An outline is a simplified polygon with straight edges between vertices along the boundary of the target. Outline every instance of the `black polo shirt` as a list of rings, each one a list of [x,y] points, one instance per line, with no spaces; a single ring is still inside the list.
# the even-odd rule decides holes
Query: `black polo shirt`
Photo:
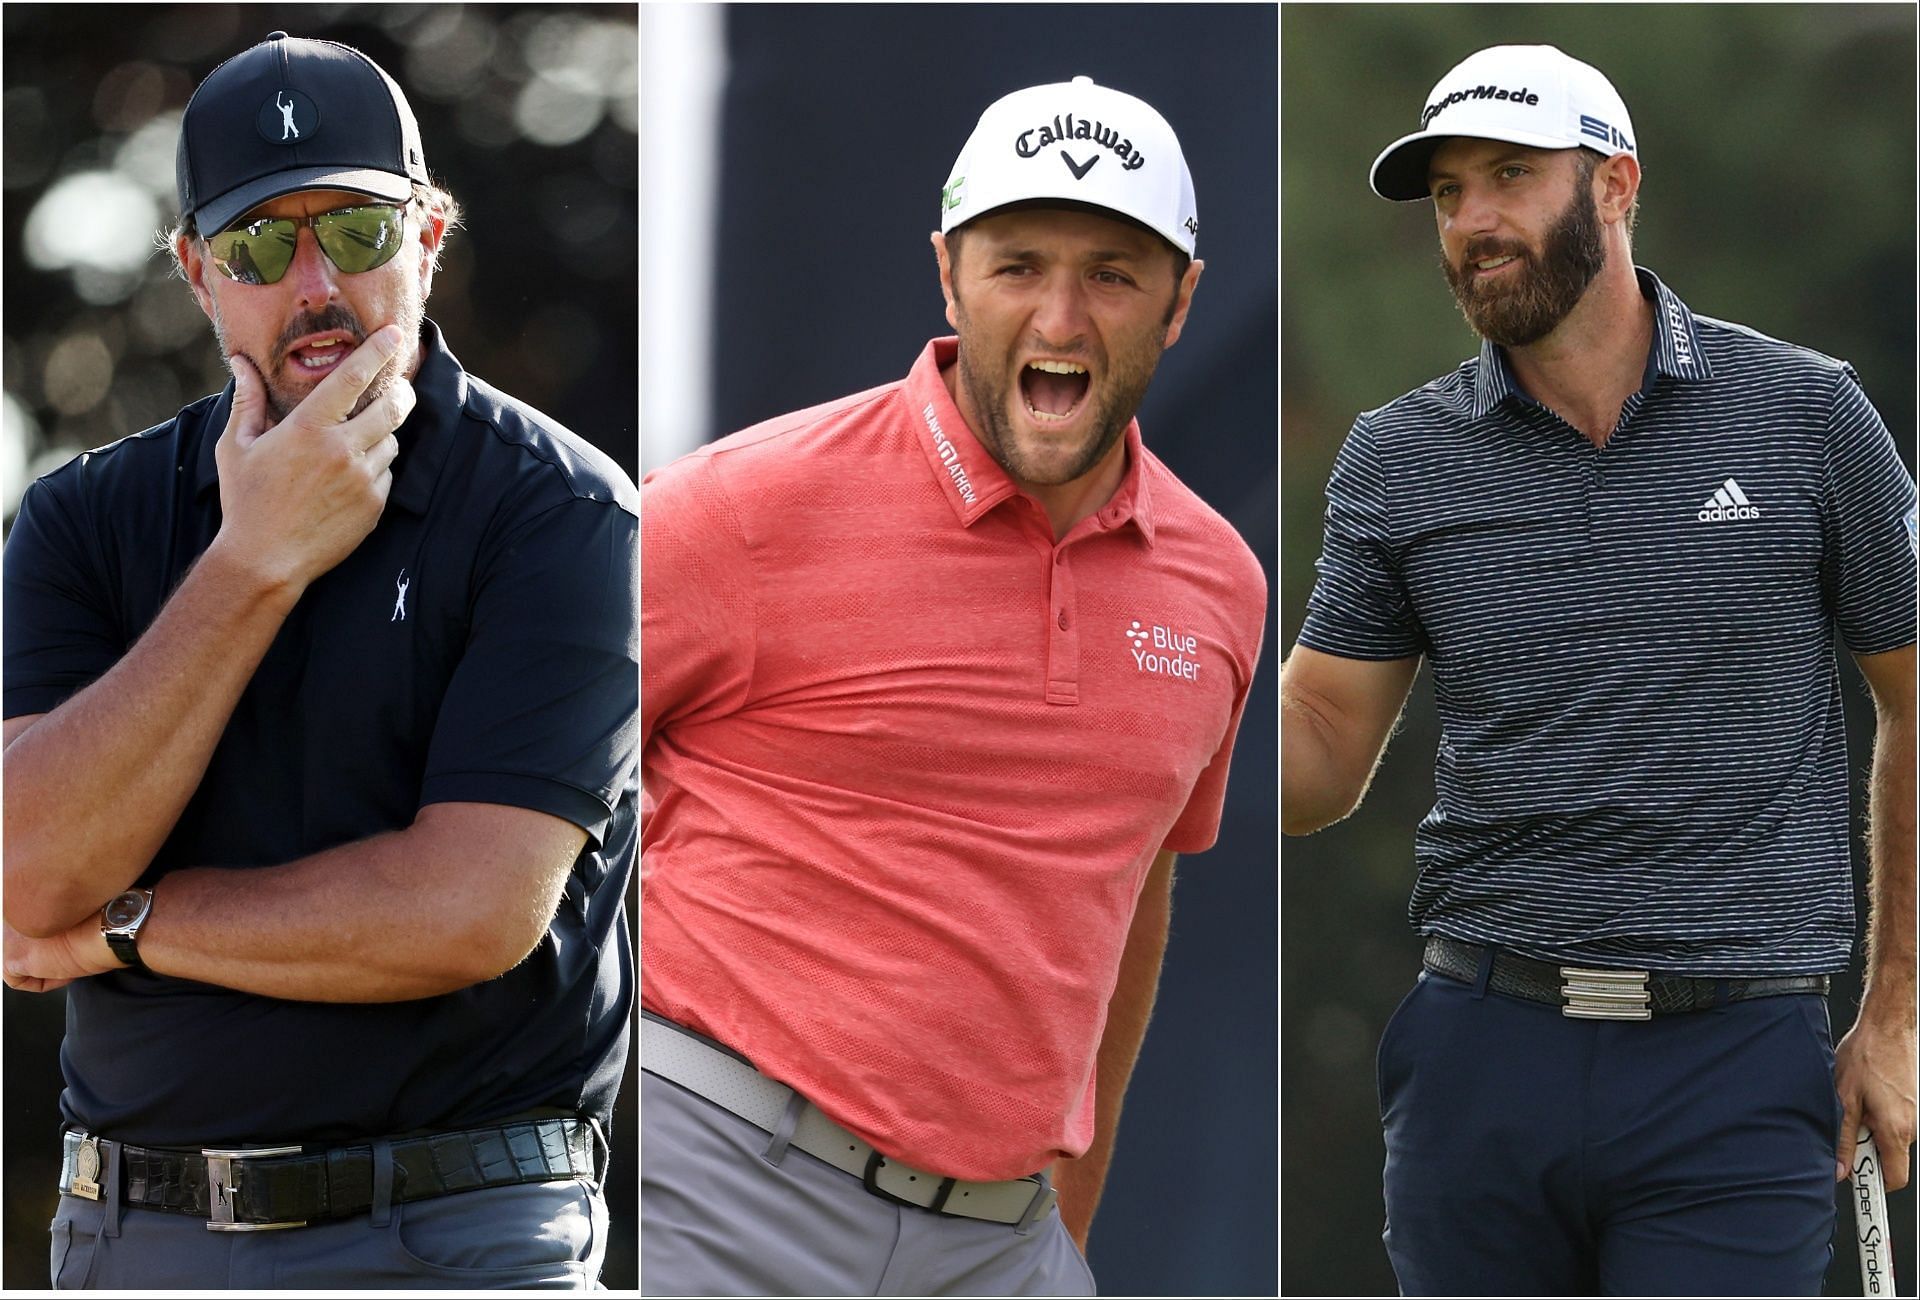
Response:
[[[1649,272],[1638,271],[1657,326],[1643,381],[1602,449],[1521,390],[1499,347],[1356,421],[1330,476],[1324,550],[1299,645],[1366,660],[1427,655],[1442,729],[1436,761],[1436,803],[1415,834],[1417,882],[1410,909],[1417,930],[1508,947],[1541,959],[1725,976],[1834,971],[1847,964],[1854,927],[1848,841],[1848,777],[1834,632],[1855,655],[1893,650],[1915,641],[1914,481],[1847,364],[1691,311]]]
[[[268,867],[411,824],[421,805],[462,800],[531,808],[566,819],[589,833],[547,934],[527,960],[499,978],[440,997],[367,1006],[284,1001],[141,972],[111,972],[69,986],[62,1107],[69,1123],[135,1143],[194,1145],[337,1139],[460,1126],[551,1107],[609,1118],[624,1062],[635,980],[622,900],[635,856],[637,816],[637,491],[617,466],[579,437],[464,372],[430,321],[389,501],[373,533],[302,595],[238,703],[196,792],[140,884],[184,866]],[[4,554],[5,716],[47,713],[112,666],[139,637],[221,525],[213,448],[230,412],[232,386],[159,426],[79,457],[30,487]],[[115,792],[100,789],[75,803],[112,817]]]

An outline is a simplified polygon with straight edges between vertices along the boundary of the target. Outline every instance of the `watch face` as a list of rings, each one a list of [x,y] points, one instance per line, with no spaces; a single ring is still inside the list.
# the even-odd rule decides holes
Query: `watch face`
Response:
[[[112,927],[121,927],[131,924],[139,918],[147,904],[147,896],[142,893],[129,891],[114,898],[107,906],[104,913],[107,924]]]

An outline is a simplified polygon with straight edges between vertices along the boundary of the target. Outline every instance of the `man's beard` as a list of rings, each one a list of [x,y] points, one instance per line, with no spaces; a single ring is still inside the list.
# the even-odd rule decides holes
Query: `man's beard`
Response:
[[[302,312],[288,323],[264,360],[230,343],[216,299],[212,322],[223,357],[239,352],[252,362],[263,381],[275,424],[281,421],[318,386],[295,390],[281,382],[282,367],[299,368],[291,359],[290,349],[297,340],[323,331],[345,331],[353,337],[342,349],[349,354],[363,343],[369,332],[351,307],[337,301],[318,311]],[[382,367],[354,403],[347,418],[357,415],[394,386],[413,356],[411,345],[418,338],[424,315],[423,304],[408,296],[400,303],[394,319],[402,331],[402,348]]]
[[[961,380],[984,427],[976,431],[988,452],[1019,483],[1038,486],[1056,486],[1077,480],[1092,471],[1119,441],[1138,410],[1164,347],[1152,346],[1150,356],[1125,358],[1110,354],[1098,401],[1090,391],[1086,400],[1093,401],[1089,435],[1063,469],[1048,469],[1027,455],[1013,428],[1012,403],[1026,401],[1017,376],[1007,381],[1003,365],[992,368],[975,366],[968,342],[970,332],[966,312],[955,297],[960,339],[958,363]]]
[[[1479,335],[1498,345],[1512,349],[1534,343],[1554,330],[1574,308],[1605,265],[1607,253],[1597,209],[1588,184],[1576,184],[1572,199],[1547,233],[1538,257],[1521,241],[1490,236],[1469,242],[1458,268],[1443,255],[1442,261],[1447,281],[1466,320]],[[1477,260],[1513,254],[1522,264],[1514,273],[1482,289],[1465,269]]]

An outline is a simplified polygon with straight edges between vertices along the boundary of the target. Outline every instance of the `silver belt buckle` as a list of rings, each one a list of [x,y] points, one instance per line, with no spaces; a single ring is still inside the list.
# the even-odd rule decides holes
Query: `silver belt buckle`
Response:
[[[1571,1018],[1646,1021],[1651,1018],[1650,994],[1646,984],[1651,974],[1646,971],[1607,969],[1592,969],[1561,966],[1560,971],[1563,982],[1560,990],[1566,1001],[1562,1008],[1563,1015]]]
[[[207,1227],[212,1231],[258,1231],[305,1226],[306,1221],[289,1221],[265,1223],[239,1223],[234,1218],[234,1202],[237,1189],[237,1177],[232,1165],[232,1160],[302,1154],[303,1147],[295,1145],[269,1148],[237,1149],[203,1149],[201,1153],[207,1162],[210,1217]]]
[[[89,1135],[81,1139],[73,1155],[72,1176],[67,1190],[74,1196],[96,1201],[101,1198],[101,1188],[98,1179],[102,1166],[98,1136]]]

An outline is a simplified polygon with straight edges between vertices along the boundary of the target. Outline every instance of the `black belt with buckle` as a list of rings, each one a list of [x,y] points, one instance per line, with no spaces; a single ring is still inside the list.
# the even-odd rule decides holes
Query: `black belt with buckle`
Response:
[[[209,1230],[244,1231],[292,1227],[369,1212],[374,1204],[375,1156],[373,1145],[183,1149],[121,1146],[121,1200],[126,1206],[175,1212],[208,1220]],[[408,1202],[484,1188],[583,1178],[599,1184],[598,1154],[605,1146],[592,1119],[557,1117],[454,1132],[391,1139],[393,1203]],[[101,1195],[102,1162],[98,1136],[68,1130],[64,1135],[60,1191],[95,1200]]]
[[[1645,1020],[1652,1015],[1691,1012],[1731,1002],[1794,994],[1826,994],[1830,983],[1827,975],[1801,975],[1726,979],[1656,975],[1644,970],[1560,966],[1495,949],[1487,987],[1495,992],[1561,1007],[1565,1016],[1584,1019]],[[1436,935],[1427,939],[1423,965],[1431,972],[1465,983],[1476,983],[1485,947]]]

